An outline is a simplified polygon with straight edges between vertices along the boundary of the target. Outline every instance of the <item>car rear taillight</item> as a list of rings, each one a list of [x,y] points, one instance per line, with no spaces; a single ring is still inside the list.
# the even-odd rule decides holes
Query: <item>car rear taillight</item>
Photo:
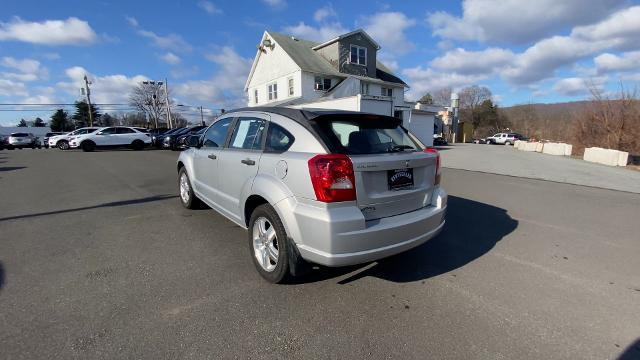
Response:
[[[318,201],[327,202],[356,201],[355,179],[352,162],[346,155],[338,154],[328,154],[326,155],[318,155],[312,158],[308,162],[308,166],[313,187]]]
[[[431,153],[436,155],[436,171],[435,176],[434,185],[438,185],[440,184],[441,174],[440,176],[441,161],[439,153],[436,148],[425,148],[423,151],[427,153]]]

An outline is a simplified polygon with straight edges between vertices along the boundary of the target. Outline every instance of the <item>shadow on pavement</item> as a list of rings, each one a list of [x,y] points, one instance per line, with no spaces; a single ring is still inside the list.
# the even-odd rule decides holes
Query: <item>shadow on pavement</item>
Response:
[[[636,360],[640,359],[640,338],[637,339],[637,340],[627,347],[624,351],[617,359],[618,360]]]
[[[25,168],[27,167],[22,166],[18,166],[16,167],[0,167],[0,172],[12,171],[16,170],[20,170]]]
[[[100,208],[115,207],[140,204],[152,202],[165,200],[166,199],[175,198],[179,197],[176,195],[160,195],[143,198],[120,201],[112,202],[96,205],[83,207],[68,209],[58,210],[46,212],[22,215],[13,216],[2,218],[0,218],[0,221],[4,221],[28,218],[36,217],[59,214],[86,210]]]
[[[346,284],[364,277],[370,276],[401,283],[423,280],[458,269],[478,258],[490,251],[498,241],[516,229],[518,225],[518,221],[511,218],[504,209],[478,202],[454,196],[449,196],[446,220],[446,224],[441,234],[435,238],[416,248],[389,258],[380,260],[371,264],[344,268],[323,268],[308,275],[307,281],[318,281],[339,276],[361,269],[361,271],[339,282],[341,284]]]

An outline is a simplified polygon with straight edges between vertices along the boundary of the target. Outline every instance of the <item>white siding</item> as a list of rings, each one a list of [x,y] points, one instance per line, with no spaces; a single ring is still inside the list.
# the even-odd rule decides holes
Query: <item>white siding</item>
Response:
[[[278,93],[278,97],[277,101],[285,100],[290,97],[288,94],[287,78],[294,77],[294,83],[295,93],[293,97],[300,96],[300,69],[290,57],[287,53],[282,50],[276,42],[273,50],[266,48],[266,53],[259,53],[257,62],[251,78],[247,87],[247,94],[249,98],[248,105],[251,106],[264,105],[269,103],[268,98],[267,85],[277,81]],[[258,91],[258,98],[259,102],[256,105],[254,96],[256,88]]]
[[[304,100],[309,101],[314,101],[318,99],[323,96],[327,92],[315,90],[315,77],[320,76],[324,78],[331,78],[332,86],[335,86],[339,80],[337,78],[333,78],[329,76],[318,75],[308,72],[302,72],[302,90],[301,95]]]

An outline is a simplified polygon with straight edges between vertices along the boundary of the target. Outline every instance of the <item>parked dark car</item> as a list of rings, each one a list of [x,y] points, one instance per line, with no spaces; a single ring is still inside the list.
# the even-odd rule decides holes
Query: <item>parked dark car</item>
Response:
[[[181,135],[177,138],[176,143],[178,149],[182,150],[188,147],[187,140],[191,135],[200,135],[208,128],[205,126],[196,126],[191,129],[193,130]]]
[[[150,129],[148,133],[151,137],[152,141],[152,146],[157,148],[161,148],[162,144],[162,140],[161,135],[169,133],[171,131],[175,130],[176,129],[159,128],[155,128],[157,129]]]
[[[444,146],[448,145],[448,143],[444,137],[439,136],[433,138],[433,146]]]
[[[0,135],[0,150],[4,150],[5,149],[7,145],[8,137],[4,135]]]
[[[177,141],[177,145],[178,149],[183,150],[189,147],[188,144],[188,138],[191,136],[200,136],[206,131],[207,127],[202,127],[201,129],[194,133],[190,133],[184,134],[178,137]]]
[[[181,134],[187,128],[181,127],[179,128],[172,129],[160,135],[158,135],[156,139],[157,147],[161,149],[167,149],[167,147],[165,147],[165,142],[167,138],[175,135]]]
[[[47,132],[43,138],[43,145],[45,148],[49,148],[49,138],[54,136],[61,135],[65,134],[65,132]]]
[[[163,149],[170,149],[175,151],[179,150],[177,141],[180,136],[185,135],[189,135],[194,133],[200,130],[206,126],[196,126],[184,128],[180,131],[167,135],[165,133],[162,145]]]

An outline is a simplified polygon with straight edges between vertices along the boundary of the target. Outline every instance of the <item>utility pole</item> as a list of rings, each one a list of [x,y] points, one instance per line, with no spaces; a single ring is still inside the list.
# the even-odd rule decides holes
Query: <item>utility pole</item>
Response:
[[[85,89],[88,107],[89,119],[89,127],[93,127],[92,107],[91,105],[90,94],[90,90],[89,85],[91,84],[85,73],[84,77],[85,85]]]
[[[205,126],[205,123],[203,115],[203,106],[200,106],[201,120],[201,125],[204,126]]]
[[[170,107],[170,103],[168,95],[168,83],[166,78],[165,77],[164,88],[165,96],[167,112],[167,123],[169,127],[169,128],[173,128],[172,124],[172,120]]]

